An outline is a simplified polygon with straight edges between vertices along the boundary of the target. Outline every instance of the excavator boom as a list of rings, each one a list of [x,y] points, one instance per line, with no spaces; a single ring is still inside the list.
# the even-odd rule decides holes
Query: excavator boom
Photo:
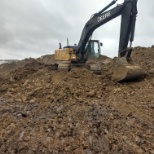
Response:
[[[126,57],[130,58],[130,55],[132,54],[128,53],[132,51],[129,50],[128,52],[128,48],[127,48],[129,41],[133,41],[135,26],[136,17],[137,13],[137,0],[125,0],[123,4],[119,5],[112,9],[107,11],[104,11],[107,9],[115,3],[116,2],[115,0],[110,3],[110,4],[100,11],[99,12],[94,14],[86,24],[82,32],[78,45],[77,51],[76,51],[79,56],[79,57],[84,58],[84,52],[85,46],[89,39],[92,35],[95,30],[99,27],[105,24],[115,18],[121,15],[121,22],[120,35],[119,48],[119,52],[118,50],[119,57]]]

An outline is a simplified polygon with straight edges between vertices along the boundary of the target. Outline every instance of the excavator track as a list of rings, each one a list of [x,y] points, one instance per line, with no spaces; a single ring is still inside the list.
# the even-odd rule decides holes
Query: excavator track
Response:
[[[58,70],[61,71],[65,71],[66,72],[70,70],[71,68],[70,69],[70,64],[67,64],[63,63],[58,65]]]
[[[87,64],[89,65],[85,64],[81,64],[79,63],[75,65],[70,65],[70,63],[59,63],[58,66],[58,70],[61,71],[67,72],[71,70],[72,68],[77,67],[75,68],[84,67],[91,71],[95,74],[100,75],[101,73],[101,67],[99,65],[93,64]]]
[[[90,64],[88,67],[89,70],[91,71],[95,74],[100,75],[101,73],[101,67],[98,65],[94,64]]]

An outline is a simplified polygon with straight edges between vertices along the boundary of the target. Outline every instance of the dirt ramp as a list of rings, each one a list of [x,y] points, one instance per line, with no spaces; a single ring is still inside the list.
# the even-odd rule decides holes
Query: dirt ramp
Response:
[[[84,68],[75,68],[68,72],[53,71],[50,62],[50,57],[46,56],[41,59],[43,60],[31,59],[22,61],[13,65],[2,65],[1,70],[7,72],[7,78],[0,79],[0,137],[0,153],[55,153],[78,154],[83,153],[88,154],[99,153],[97,154],[118,153],[147,153],[151,154],[154,153],[154,141],[153,139],[154,133],[154,74],[150,71],[153,67],[153,48],[143,48],[134,48],[133,54],[133,58],[148,74],[146,78],[140,81],[135,82],[121,83],[114,82],[111,78],[116,59],[111,59],[104,56],[96,61],[102,66],[102,75],[96,75]],[[92,60],[89,63],[96,62]],[[53,62],[51,57],[51,63]]]

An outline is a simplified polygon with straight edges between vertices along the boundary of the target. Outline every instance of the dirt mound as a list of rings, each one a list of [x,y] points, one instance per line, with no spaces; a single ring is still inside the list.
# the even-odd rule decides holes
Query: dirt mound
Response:
[[[20,61],[16,61],[9,63],[5,63],[0,65],[0,78],[9,78],[9,75],[10,73],[15,71],[19,69],[19,68],[23,69],[24,67],[24,69],[28,67],[31,69],[38,67],[38,65],[40,65],[39,61],[34,60],[36,59],[30,58],[29,59],[25,59]]]
[[[136,62],[142,66],[143,69],[144,67],[144,71],[145,69],[147,73],[154,73],[154,60],[153,62],[154,56],[154,48],[153,46],[148,48],[142,47],[138,47],[134,48],[134,51],[132,55],[135,62]]]
[[[37,59],[37,61],[45,64],[54,64],[55,63],[54,56],[55,55],[43,55],[45,56],[41,56],[41,57]]]
[[[101,64],[102,68],[102,75],[96,75],[85,69],[74,68],[69,72],[63,72],[53,71],[51,65],[49,56],[45,56],[42,58],[36,60],[32,59],[23,61],[15,65],[19,67],[9,68],[11,65],[8,66],[8,78],[1,80],[0,95],[0,120],[1,124],[0,129],[0,153],[73,153],[79,154],[82,153],[93,153],[154,153],[154,113],[154,75],[149,68],[152,69],[153,65],[154,48],[146,48],[136,47],[133,52],[133,59],[144,68],[148,75],[144,80],[136,82],[122,83],[116,83],[111,80],[112,70],[115,64],[115,60],[102,56],[97,62]]]

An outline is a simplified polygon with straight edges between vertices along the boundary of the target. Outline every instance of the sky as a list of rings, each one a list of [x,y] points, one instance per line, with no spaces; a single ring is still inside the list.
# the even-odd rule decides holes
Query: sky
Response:
[[[59,48],[59,43],[60,41],[64,47],[67,43],[67,38],[69,39],[69,43],[73,45],[79,41],[81,34],[82,30],[89,19],[91,15],[99,11],[113,0],[0,0],[0,59],[22,59],[31,57],[34,58],[40,57],[40,56],[54,53],[54,50]],[[138,13],[136,25],[135,40],[134,38],[133,46],[142,46],[149,47],[154,45],[154,12],[153,14],[154,0],[138,0]],[[120,29],[120,17],[117,18],[100,27],[94,31],[92,39],[96,39],[100,40],[103,44],[101,51],[102,54],[111,57],[118,56],[118,49]],[[119,4],[123,3],[123,0],[119,0],[115,6]]]

